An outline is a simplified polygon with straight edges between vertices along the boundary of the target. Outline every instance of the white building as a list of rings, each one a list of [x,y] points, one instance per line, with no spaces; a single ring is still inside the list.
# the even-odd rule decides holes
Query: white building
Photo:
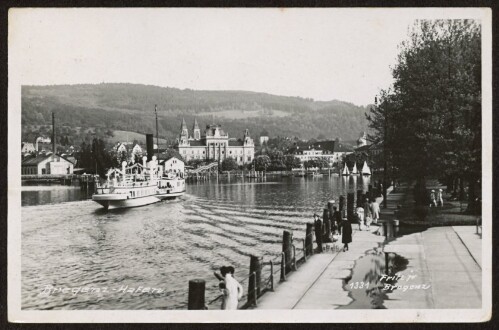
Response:
[[[254,143],[249,134],[249,130],[245,130],[243,138],[238,140],[230,138],[228,134],[224,131],[220,125],[207,125],[203,135],[202,136],[196,119],[193,128],[193,135],[189,137],[189,133],[184,119],[181,126],[181,132],[177,144],[175,148],[186,161],[195,159],[221,161],[227,158],[233,158],[240,165],[251,163],[254,159]]]
[[[166,173],[184,173],[185,165],[183,161],[173,156],[163,161],[161,161],[161,165],[163,165],[164,171]]]
[[[70,161],[65,158],[58,155],[41,155],[24,159],[21,164],[22,168],[21,175],[42,175],[49,174],[56,175],[69,174],[73,174],[74,164]]]
[[[261,146],[262,144],[263,146],[263,144],[268,142],[269,138],[268,136],[260,136],[259,141]]]
[[[327,161],[330,167],[331,167],[341,162],[344,156],[353,152],[353,149],[348,147],[344,145],[338,140],[334,141],[321,141],[310,144],[306,143],[298,143],[288,150],[288,154],[292,154],[300,160],[302,164],[306,161],[317,159],[323,159]]]

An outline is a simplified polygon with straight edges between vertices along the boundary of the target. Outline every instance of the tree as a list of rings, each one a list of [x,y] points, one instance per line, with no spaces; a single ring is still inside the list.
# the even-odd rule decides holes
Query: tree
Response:
[[[401,175],[411,180],[416,180],[423,194],[426,180],[429,176],[437,178],[458,176],[467,180],[470,187],[470,203],[475,200],[474,187],[481,174],[481,26],[472,20],[441,20],[427,21],[423,20],[415,23],[407,41],[402,44],[397,63],[393,69],[394,84],[392,88],[381,92],[378,102],[367,117],[373,133],[369,138],[374,142],[382,142],[386,151],[384,160],[389,163],[389,168],[394,167],[400,170]],[[422,195],[417,202],[423,202]]]
[[[265,155],[261,155],[256,157],[254,162],[255,164],[255,170],[258,171],[265,171],[270,168],[271,161],[269,156]]]
[[[110,153],[106,151],[104,142],[100,139],[93,139],[92,144],[90,145],[83,143],[80,150],[78,164],[82,164],[80,166],[86,169],[90,172],[99,174],[100,176],[104,176],[109,168],[118,166],[116,158]]]
[[[221,170],[224,171],[231,171],[236,170],[238,169],[238,165],[235,159],[231,158],[227,158],[223,160],[221,164]]]
[[[292,168],[297,168],[301,167],[301,160],[293,155],[286,155],[284,158],[284,162],[285,166],[288,171],[294,169]]]
[[[273,150],[268,153],[271,162],[270,167],[271,170],[275,170],[277,171],[284,170],[286,167],[284,161],[284,155],[282,151],[278,150]]]
[[[325,168],[329,166],[329,162],[323,158],[317,158],[315,161],[315,167],[318,167],[320,169]]]

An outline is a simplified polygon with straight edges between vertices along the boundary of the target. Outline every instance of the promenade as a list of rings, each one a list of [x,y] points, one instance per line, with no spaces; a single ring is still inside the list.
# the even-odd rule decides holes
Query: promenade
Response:
[[[400,273],[414,275],[410,281],[397,283],[397,285],[426,285],[428,289],[405,290],[395,289],[382,304],[388,309],[461,308],[480,308],[482,294],[481,287],[481,238],[475,234],[475,226],[455,226],[453,227],[433,227],[426,230],[398,237],[384,246],[384,251],[398,254],[408,260],[407,268]],[[268,292],[259,299],[257,309],[335,309],[347,306],[353,301],[349,292],[343,288],[345,280],[351,278],[356,261],[370,250],[379,249],[386,237],[375,234],[379,227],[372,225],[370,230],[359,231],[354,224],[353,241],[349,246],[350,250],[345,252],[326,252],[314,255],[295,272],[291,273],[285,282],[280,283],[273,292]],[[393,213],[404,192],[392,192],[387,199],[387,209],[383,209],[380,216],[383,221],[393,218]],[[341,240],[337,245],[342,247]]]

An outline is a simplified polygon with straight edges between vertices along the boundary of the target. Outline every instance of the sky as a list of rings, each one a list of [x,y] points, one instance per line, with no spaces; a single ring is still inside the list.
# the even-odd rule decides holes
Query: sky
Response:
[[[208,9],[127,8],[100,9],[14,9],[9,11],[9,76],[13,73],[22,85],[44,85],[118,82],[202,90],[246,90],[280,95],[305,97],[323,101],[335,99],[362,105],[373,103],[375,95],[393,82],[390,69],[396,62],[399,44],[407,38],[408,29],[415,19],[447,16],[453,12],[449,9],[414,10],[408,9]]]

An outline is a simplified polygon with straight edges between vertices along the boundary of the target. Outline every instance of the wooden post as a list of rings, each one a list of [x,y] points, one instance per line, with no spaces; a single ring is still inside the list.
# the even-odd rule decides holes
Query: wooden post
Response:
[[[327,208],[328,208],[331,221],[333,221],[334,210],[333,209],[335,202],[334,200],[329,200],[327,204]]]
[[[331,228],[331,224],[330,219],[329,212],[328,208],[324,208],[323,213],[323,227],[324,231],[323,240],[325,242],[330,242]]]
[[[294,244],[292,245],[293,251],[293,270],[295,271],[297,270],[296,259],[296,248]]]
[[[307,252],[306,243],[306,239],[303,239],[303,248],[304,260],[306,263],[307,259],[307,254],[306,250]],[[477,223],[477,234],[478,232],[478,221]]]
[[[282,252],[285,253],[285,258],[286,262],[285,267],[285,271],[286,273],[290,271],[291,270],[292,258],[292,232],[286,230],[284,231],[283,232],[283,239]]]
[[[368,187],[368,194],[367,194],[370,201],[372,200],[373,196],[373,186],[371,183]]]
[[[250,267],[249,271],[250,275],[255,273],[256,279],[256,295],[260,295],[261,291],[261,267],[262,269],[261,261],[261,257],[260,257],[252,255],[250,257]],[[248,301],[250,301],[249,293],[252,288],[250,284],[248,291]]]
[[[340,196],[339,199],[339,210],[341,214],[343,214],[343,210],[345,207],[345,198],[344,196]]]
[[[248,305],[258,306],[257,305],[257,299],[258,297],[257,290],[258,285],[257,284],[257,275],[255,272],[251,272],[250,275],[248,285],[248,290],[247,301]]]
[[[274,265],[272,260],[270,260],[270,273],[271,271],[270,278],[270,291],[274,291]]]
[[[321,221],[318,221],[314,223],[315,228],[315,232],[317,248],[318,252],[321,253],[323,252],[322,247],[323,237],[322,232],[323,234],[322,223]]]
[[[357,207],[363,207],[364,198],[363,197],[363,190],[357,190]]]
[[[194,279],[189,281],[188,304],[188,310],[205,310],[205,281],[202,279]]]
[[[282,252],[281,257],[281,281],[286,281],[286,277],[285,268],[286,257],[284,252]]]
[[[347,217],[348,221],[352,222],[355,220],[354,217],[354,194],[352,193],[348,193],[347,196]]]
[[[306,226],[306,233],[305,242],[306,246],[305,255],[313,255],[313,228],[314,224],[312,223],[307,223]]]

